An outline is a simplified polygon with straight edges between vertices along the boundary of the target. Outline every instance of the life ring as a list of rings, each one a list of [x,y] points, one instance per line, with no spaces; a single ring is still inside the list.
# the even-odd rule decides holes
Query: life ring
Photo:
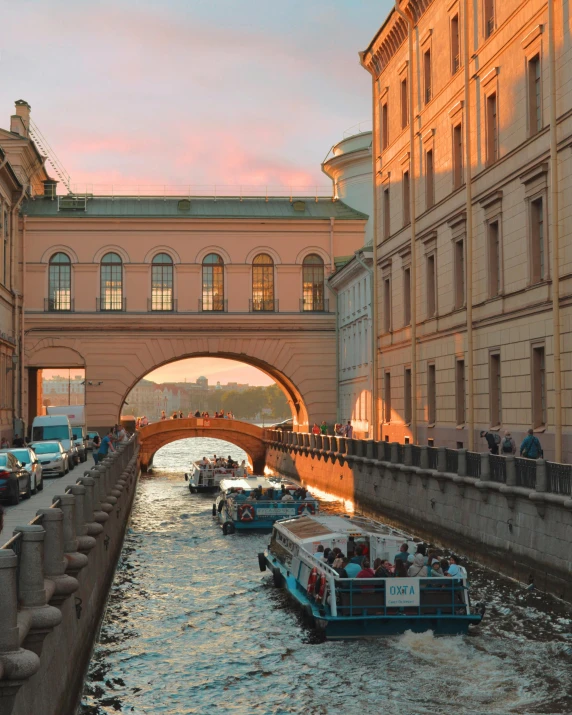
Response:
[[[307,586],[307,591],[308,595],[313,595],[314,593],[316,583],[318,576],[318,569],[315,567],[311,570]]]
[[[316,583],[315,592],[315,600],[318,602],[322,602],[324,598],[326,585],[327,581],[325,573],[324,574],[319,575],[319,582]]]
[[[300,504],[297,509],[297,515],[301,515],[306,511],[313,515],[316,513],[315,505],[314,504],[309,502],[305,502],[305,503]]]
[[[248,504],[244,504],[238,508],[238,517],[240,521],[246,522],[250,522],[254,520],[255,516],[255,511],[254,507]]]

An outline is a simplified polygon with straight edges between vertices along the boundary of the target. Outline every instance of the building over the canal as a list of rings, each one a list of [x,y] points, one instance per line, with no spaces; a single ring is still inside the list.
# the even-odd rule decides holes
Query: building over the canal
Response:
[[[378,328],[381,438],[402,441],[407,437],[423,444],[485,448],[478,430],[511,430],[518,441],[530,425],[538,432],[548,457],[570,461],[572,454],[571,261],[572,42],[566,4],[547,0],[484,0],[480,3],[404,0],[392,11],[360,58],[373,78],[376,243],[379,321]]]
[[[10,130],[0,129],[0,439],[12,440],[14,427],[22,429],[21,420],[23,413],[21,399],[22,353],[21,346],[23,319],[23,291],[22,268],[24,254],[22,236],[19,226],[19,211],[23,201],[38,193],[43,193],[43,181],[48,178],[44,169],[44,160],[30,137],[30,106],[20,99],[16,103],[15,112],[10,121]]]

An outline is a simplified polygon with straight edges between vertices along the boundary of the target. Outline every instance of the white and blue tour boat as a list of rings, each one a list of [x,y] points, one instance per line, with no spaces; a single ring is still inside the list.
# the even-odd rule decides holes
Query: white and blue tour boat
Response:
[[[377,558],[392,562],[406,541],[411,552],[415,550],[416,542],[408,535],[387,525],[359,516],[315,515],[283,520],[274,525],[268,551],[258,555],[260,570],[271,569],[275,586],[283,586],[308,616],[312,624],[324,632],[329,639],[381,636],[399,634],[409,630],[420,632],[431,630],[436,634],[466,634],[470,625],[480,623],[484,612],[471,606],[467,578],[434,577],[430,578],[391,577],[385,578],[344,578],[320,557],[320,547],[339,548],[345,556],[366,552],[371,564]]]
[[[248,468],[245,466],[227,467],[223,466],[218,466],[214,460],[204,459],[193,462],[189,473],[185,474],[185,478],[189,483],[189,489],[191,493],[199,492],[214,492],[219,489],[220,481],[225,478],[234,477],[242,477],[248,475]]]
[[[301,515],[312,515],[317,513],[319,508],[318,501],[309,495],[302,499],[296,496],[299,487],[279,480],[260,476],[245,476],[247,477],[223,478],[220,482],[220,490],[213,505],[212,512],[226,534],[232,533],[236,530],[253,529],[271,529],[276,521]]]

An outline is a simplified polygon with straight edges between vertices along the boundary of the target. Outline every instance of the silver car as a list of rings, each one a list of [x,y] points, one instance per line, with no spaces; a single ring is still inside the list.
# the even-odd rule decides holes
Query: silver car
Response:
[[[42,473],[44,477],[51,476],[57,476],[61,477],[69,472],[68,454],[59,441],[43,441],[39,442],[33,442],[30,446],[32,450],[36,453],[37,458],[40,462],[42,469]]]
[[[10,448],[0,450],[0,453],[12,453],[30,475],[31,493],[33,496],[39,491],[43,491],[43,486],[42,467],[34,451],[29,448]]]

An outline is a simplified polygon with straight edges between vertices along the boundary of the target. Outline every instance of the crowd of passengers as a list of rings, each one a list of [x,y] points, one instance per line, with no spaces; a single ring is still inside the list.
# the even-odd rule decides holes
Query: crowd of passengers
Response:
[[[418,544],[416,554],[411,554],[407,543],[402,544],[399,553],[395,554],[393,565],[389,560],[375,559],[372,566],[369,557],[369,549],[367,544],[357,543],[353,554],[344,555],[338,547],[331,549],[320,545],[314,556],[323,561],[337,571],[341,578],[372,578],[417,577],[421,578],[434,577],[467,578],[467,571],[460,563],[459,556],[453,555],[447,558],[441,557],[435,549],[429,548],[424,544]]]
[[[246,468],[246,463],[244,459],[240,464],[229,455],[226,459],[221,456],[219,457],[215,454],[211,460],[204,456],[198,463],[199,468],[205,468],[209,467],[229,469],[239,468]]]
[[[283,483],[279,489],[271,487],[266,489],[259,486],[252,490],[244,497],[249,500],[260,501],[302,502],[303,501],[314,502],[314,497],[303,487],[295,489],[286,487]],[[240,496],[240,488],[231,487],[229,491],[231,493],[237,492]]]

